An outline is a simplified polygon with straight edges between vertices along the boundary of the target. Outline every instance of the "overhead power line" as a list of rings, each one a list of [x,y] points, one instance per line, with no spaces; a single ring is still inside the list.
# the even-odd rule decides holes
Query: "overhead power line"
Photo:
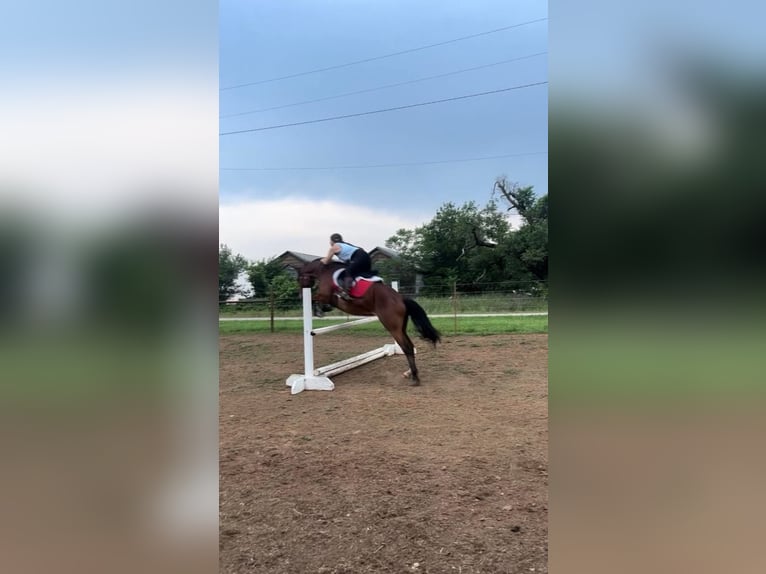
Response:
[[[545,17],[478,33],[448,40],[436,43],[382,55],[331,66],[306,71],[262,80],[238,84],[224,87],[219,89],[219,91],[224,91],[273,82],[342,68],[383,59],[436,47],[508,30],[548,20],[549,19]]]
[[[464,95],[455,97],[389,108],[356,113],[291,123],[260,127],[219,133],[219,136],[224,136],[282,128],[323,122],[388,112],[454,101],[483,96],[527,88],[547,84],[547,80],[533,83],[515,86],[489,91]]]
[[[544,155],[548,153],[547,151],[538,151],[536,152],[527,152],[468,158],[414,162],[358,165],[324,166],[310,167],[286,167],[246,168],[242,167],[220,168],[221,171],[297,171],[320,170],[364,169],[420,166],[442,164],[481,161],[506,158],[539,155]]]
[[[246,111],[235,113],[220,115],[220,119],[240,116],[270,111],[314,103],[377,91],[421,82],[434,79],[446,77],[463,73],[491,67],[535,57],[547,54],[545,51],[523,56],[504,60],[492,63],[426,77],[356,91],[330,96],[286,104],[277,106]]]

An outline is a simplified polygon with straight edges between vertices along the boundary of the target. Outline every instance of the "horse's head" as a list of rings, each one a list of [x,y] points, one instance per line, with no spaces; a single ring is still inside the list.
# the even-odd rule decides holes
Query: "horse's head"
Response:
[[[315,260],[305,264],[299,269],[298,276],[298,282],[301,288],[312,288],[319,276],[319,273],[323,266],[320,259]]]

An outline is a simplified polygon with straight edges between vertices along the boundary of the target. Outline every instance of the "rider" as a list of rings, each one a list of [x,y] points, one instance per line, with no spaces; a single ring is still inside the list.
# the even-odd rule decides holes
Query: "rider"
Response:
[[[335,255],[340,261],[348,265],[346,270],[339,275],[338,281],[341,288],[341,292],[340,296],[347,300],[350,300],[348,293],[355,283],[354,278],[365,272],[371,272],[371,261],[369,255],[364,249],[346,242],[345,242],[340,234],[335,233],[330,236],[330,247],[326,256],[322,259],[322,263],[327,265]]]

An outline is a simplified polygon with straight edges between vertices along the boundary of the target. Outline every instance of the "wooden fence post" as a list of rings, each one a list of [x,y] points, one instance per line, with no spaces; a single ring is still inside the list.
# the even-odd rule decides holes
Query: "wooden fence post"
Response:
[[[269,294],[270,321],[270,332],[273,333],[274,331],[274,326],[275,304],[275,298],[273,289],[270,289]]]
[[[457,335],[457,296],[456,281],[453,281],[453,307],[454,329],[454,334]]]

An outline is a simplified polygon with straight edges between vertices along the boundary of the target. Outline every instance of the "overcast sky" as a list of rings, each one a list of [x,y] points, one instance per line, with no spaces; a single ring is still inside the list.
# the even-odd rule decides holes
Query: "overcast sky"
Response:
[[[547,6],[540,2],[416,2],[252,2],[224,0],[220,5],[220,133],[220,231],[220,241],[250,259],[265,259],[289,249],[321,255],[326,249],[330,233],[339,232],[350,241],[370,249],[383,243],[401,227],[411,228],[429,221],[444,202],[487,204],[495,177],[502,175],[547,194],[547,83],[547,55]],[[463,99],[362,116],[277,128],[271,127],[458,97],[473,96]],[[303,73],[367,59],[374,60],[313,73]],[[478,97],[472,94],[518,88]]]

